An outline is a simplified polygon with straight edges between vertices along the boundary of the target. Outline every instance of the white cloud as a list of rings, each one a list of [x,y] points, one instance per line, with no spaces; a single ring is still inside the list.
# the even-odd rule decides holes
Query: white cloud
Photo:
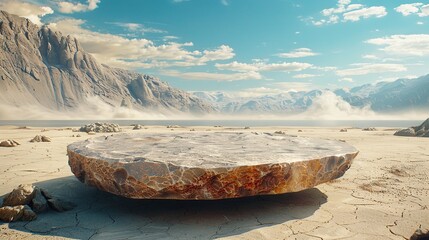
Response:
[[[205,65],[208,61],[225,60],[234,57],[233,49],[230,46],[222,45],[216,49],[200,51],[196,50],[192,51],[186,49],[193,46],[193,42],[180,43],[172,42],[168,42],[164,44],[158,45],[148,39],[140,38],[129,39],[118,35],[102,33],[91,31],[82,27],[85,21],[78,19],[64,19],[54,23],[48,24],[51,28],[76,37],[86,51],[93,54],[100,62],[116,67],[131,68],[140,67],[144,68],[178,66],[188,66]]]
[[[395,55],[408,56],[429,56],[429,34],[413,34],[409,35],[392,35],[387,37],[377,38],[371,39],[366,41],[366,43],[372,44],[380,46],[385,46],[379,50],[381,50],[389,54]]]
[[[229,1],[227,0],[221,0],[222,5],[228,6],[229,5]]]
[[[386,8],[383,6],[374,6],[366,7],[361,4],[352,4],[350,0],[339,0],[336,7],[324,9],[320,12],[323,18],[318,20],[311,20],[312,24],[318,26],[329,24],[335,24],[341,21],[345,22],[349,21],[353,21],[353,22],[372,17],[380,18],[386,16],[387,14]]]
[[[372,17],[380,18],[386,16],[387,14],[385,7],[381,6],[373,6],[375,7],[364,8],[344,13],[343,15],[344,21],[353,21],[353,22]]]
[[[199,80],[222,81],[228,81],[249,80],[257,80],[262,79],[262,76],[257,72],[244,72],[228,74],[221,73],[199,72],[182,72],[176,71],[170,70],[172,71],[161,71],[160,73],[161,75],[174,77],[191,80]]]
[[[276,55],[283,58],[298,58],[314,56],[319,55],[319,54],[312,51],[311,49],[307,48],[299,48],[290,52],[284,53],[280,53]]]
[[[121,22],[111,22],[108,24],[112,24],[123,28],[128,31],[133,32],[138,32],[143,34],[146,33],[166,33],[166,31],[159,29],[148,27],[145,26],[145,25],[137,23]]]
[[[7,1],[0,2],[0,9],[19,16],[24,17],[28,19],[35,24],[40,25],[42,25],[41,18],[46,15],[54,13],[54,12],[51,7],[45,6],[41,6],[30,3],[23,2],[12,0],[5,0]]]
[[[417,13],[420,11],[420,7],[424,4],[422,3],[413,3],[409,4],[403,4],[395,8],[395,12],[396,11],[400,13],[404,16],[407,16],[412,14]]]
[[[310,74],[296,74],[298,75],[294,75],[293,78],[299,79],[312,78],[318,77],[322,75]]]
[[[87,0],[87,4],[86,5],[78,2],[79,3],[68,2],[66,1],[58,2],[58,10],[63,13],[70,13],[79,12],[92,11],[96,9],[101,0]]]
[[[416,14],[421,17],[424,17],[429,16],[429,4],[425,4],[418,2],[417,3],[403,4],[400,5],[396,8],[395,9],[399,14],[400,12],[403,16],[407,16],[411,15]]]
[[[425,23],[421,21],[419,21],[415,24],[419,25],[423,25]]]
[[[255,72],[270,71],[283,71],[287,72],[294,71],[301,71],[311,67],[312,65],[308,63],[295,62],[269,63],[262,62],[246,63],[242,63],[234,61],[234,62],[223,64],[214,64],[220,70],[225,70],[241,72],[247,72],[251,71]]]
[[[350,83],[354,82],[352,78],[345,77],[347,78],[342,78],[337,81],[342,82],[350,82]]]
[[[347,69],[336,70],[336,74],[339,76],[354,76],[365,75],[375,73],[397,72],[402,72],[407,70],[407,69],[404,65],[400,64],[391,64],[385,63],[379,64],[364,63],[360,64],[354,64],[355,67]]]

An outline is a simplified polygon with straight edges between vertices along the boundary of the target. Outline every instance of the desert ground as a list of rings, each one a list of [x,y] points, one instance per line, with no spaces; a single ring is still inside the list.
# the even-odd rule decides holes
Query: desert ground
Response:
[[[197,131],[250,131],[265,132],[284,131],[288,134],[309,137],[343,140],[359,149],[360,153],[344,176],[338,179],[304,191],[274,196],[262,196],[231,200],[213,201],[132,200],[113,195],[82,184],[71,174],[66,153],[66,145],[95,136],[74,132],[69,128],[20,128],[16,126],[0,126],[0,140],[14,139],[21,146],[0,148],[0,196],[4,196],[20,184],[31,184],[44,188],[57,197],[71,201],[78,206],[72,210],[60,213],[52,211],[39,214],[36,220],[29,222],[0,223],[0,239],[186,239],[399,239],[408,239],[416,229],[429,230],[429,138],[393,137],[394,129],[379,128],[375,131],[363,131],[357,128],[349,128],[347,132],[340,132],[341,128],[275,127],[254,128],[200,127],[167,128],[163,126],[146,126],[139,130],[132,130],[131,126],[123,127],[125,132],[189,132],[191,128]],[[29,143],[35,135],[47,135],[53,142]],[[111,135],[106,133],[97,133],[96,136]],[[82,137],[72,137],[78,134]]]

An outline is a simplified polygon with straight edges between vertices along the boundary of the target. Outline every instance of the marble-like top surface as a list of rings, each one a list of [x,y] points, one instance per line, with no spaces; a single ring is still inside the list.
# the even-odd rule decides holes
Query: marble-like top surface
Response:
[[[210,133],[194,133],[150,134],[139,133],[133,134],[119,134],[107,137],[102,136],[71,144],[68,149],[85,157],[103,160],[110,162],[133,163],[144,161],[149,162],[169,164],[182,167],[212,168],[249,166],[266,164],[287,163],[316,159],[333,156],[341,156],[352,153],[356,153],[357,149],[343,142],[338,141],[279,135],[268,133],[242,133],[212,132]]]

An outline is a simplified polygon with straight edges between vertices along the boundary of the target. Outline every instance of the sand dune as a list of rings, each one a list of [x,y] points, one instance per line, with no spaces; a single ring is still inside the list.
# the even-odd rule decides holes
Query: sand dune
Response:
[[[301,128],[283,127],[253,128],[246,130],[242,128],[196,127],[170,129],[163,126],[152,126],[137,131],[148,132],[187,132],[191,129],[198,131],[259,131],[272,132],[280,130],[295,135],[344,140],[359,149],[360,153],[349,170],[342,178],[302,192],[271,196],[219,201],[174,201],[130,200],[102,192],[82,184],[73,176],[67,163],[66,146],[70,143],[94,137],[81,132],[82,137],[71,137],[77,134],[66,128],[57,129],[49,128],[42,134],[51,138],[53,142],[43,143],[32,143],[28,142],[36,135],[40,135],[42,128],[19,129],[13,126],[2,126],[0,130],[0,140],[13,139],[19,142],[20,146],[9,148],[0,148],[0,195],[4,195],[21,183],[29,183],[46,188],[53,194],[78,204],[75,209],[67,212],[59,213],[53,211],[40,214],[37,220],[29,222],[0,223],[0,239],[59,239],[63,238],[86,239],[268,239],[400,239],[409,238],[418,227],[429,229],[429,160],[429,139],[401,137],[393,136],[394,130],[383,129],[367,132],[360,129],[350,129],[346,132],[339,132],[339,128]],[[124,131],[131,132],[132,127],[126,127]]]

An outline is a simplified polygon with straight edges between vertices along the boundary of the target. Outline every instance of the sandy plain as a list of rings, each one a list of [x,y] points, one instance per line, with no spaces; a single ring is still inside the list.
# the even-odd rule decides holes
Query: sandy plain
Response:
[[[140,130],[134,130],[130,127],[123,127],[125,132],[189,132],[191,128],[197,131],[233,131],[266,132],[283,131],[291,135],[342,140],[356,147],[360,152],[350,168],[342,178],[299,192],[273,196],[265,196],[219,201],[200,201],[132,200],[113,195],[82,184],[71,174],[66,153],[66,145],[95,136],[74,132],[69,128],[33,128],[21,129],[16,126],[0,126],[0,140],[14,139],[22,144],[18,147],[0,148],[0,197],[5,195],[20,184],[31,184],[45,188],[57,197],[71,201],[77,205],[76,209],[61,213],[51,211],[39,214],[38,218],[31,222],[0,223],[0,239],[221,239],[408,239],[416,229],[429,230],[429,138],[393,137],[394,129],[379,128],[374,132],[350,127],[347,132],[340,132],[340,128],[286,127],[257,127],[248,129],[221,127],[197,127],[167,128],[163,126],[145,126]],[[48,143],[29,143],[35,135],[46,135],[53,140]],[[111,135],[106,133],[97,133],[96,136]],[[72,137],[78,134],[82,137]]]

